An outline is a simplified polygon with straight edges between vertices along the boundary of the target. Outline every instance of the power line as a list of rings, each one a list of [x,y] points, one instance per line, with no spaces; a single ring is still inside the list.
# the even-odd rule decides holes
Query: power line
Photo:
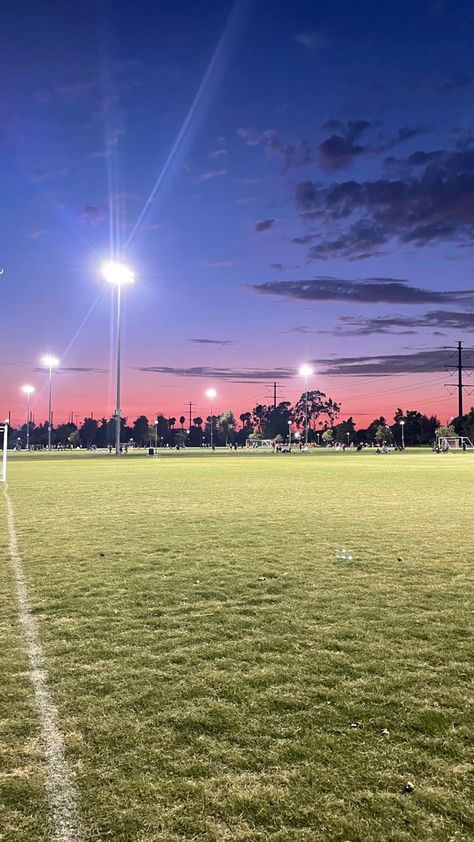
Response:
[[[280,403],[283,396],[278,393],[282,387],[279,387],[277,383],[273,381],[272,388],[272,394],[264,394],[264,398],[272,398],[272,405],[275,410],[277,406],[277,399]]]
[[[446,364],[445,368],[447,372],[454,375],[457,371],[457,383],[455,386],[452,384],[444,384],[448,391],[452,390],[451,394],[457,390],[458,394],[458,417],[462,417],[463,413],[463,389],[470,390],[474,389],[474,384],[463,382],[463,371],[467,371],[467,367],[463,365],[463,351],[468,354],[472,354],[474,349],[463,349],[462,345],[462,341],[458,341],[456,349],[446,347],[446,350],[453,350],[452,358],[453,357],[457,356],[457,365],[451,367]]]

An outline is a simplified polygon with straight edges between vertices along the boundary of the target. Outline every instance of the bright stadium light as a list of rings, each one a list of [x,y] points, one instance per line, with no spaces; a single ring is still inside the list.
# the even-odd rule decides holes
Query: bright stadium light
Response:
[[[210,441],[211,451],[213,451],[213,400],[217,394],[216,390],[214,388],[210,388],[206,390],[206,395],[210,400]]]
[[[57,357],[50,355],[44,355],[41,361],[44,366],[51,369],[56,368],[59,364],[59,360]]]
[[[121,350],[121,290],[122,286],[131,285],[135,280],[135,275],[128,267],[123,264],[115,262],[110,262],[103,265],[102,270],[102,275],[107,282],[116,287],[117,293],[116,328],[116,398],[115,421],[115,452],[116,456],[120,456],[121,416],[120,400]]]
[[[48,450],[51,451],[52,416],[52,369],[58,367],[60,362],[58,358],[52,355],[44,355],[41,360],[43,365],[49,369],[49,390],[48,413]]]
[[[27,405],[26,428],[26,448],[28,452],[30,448],[29,446],[30,430],[30,397],[35,391],[35,387],[28,385],[24,385],[22,388],[22,392],[27,395]]]
[[[135,280],[135,275],[126,265],[115,262],[108,262],[102,266],[102,273],[105,280],[109,283],[119,287],[125,285],[133,283]]]
[[[304,364],[300,367],[299,372],[300,376],[305,377],[305,447],[308,443],[308,379],[313,373],[313,368],[308,364]]]
[[[401,442],[402,452],[405,448],[404,433],[405,420],[400,418],[399,422],[401,429]]]

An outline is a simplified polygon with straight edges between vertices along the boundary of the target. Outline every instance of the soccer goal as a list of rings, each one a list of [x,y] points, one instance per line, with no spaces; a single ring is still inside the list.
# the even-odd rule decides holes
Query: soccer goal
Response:
[[[450,450],[469,449],[473,449],[473,444],[469,437],[459,436],[454,437],[439,437],[437,440],[437,446],[442,450],[446,451]]]
[[[246,447],[250,449],[273,449],[273,439],[254,439],[248,438],[246,442]]]
[[[3,424],[0,424],[0,440],[2,443],[2,458],[0,472],[0,481],[4,482],[6,481],[7,463],[7,455],[8,433],[8,422],[4,422]]]

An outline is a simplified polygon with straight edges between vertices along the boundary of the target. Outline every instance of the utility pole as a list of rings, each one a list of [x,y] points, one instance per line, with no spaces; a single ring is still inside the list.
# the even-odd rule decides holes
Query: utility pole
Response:
[[[272,407],[275,411],[277,406],[277,401],[282,399],[282,395],[277,395],[280,388],[276,382],[273,382],[272,387],[272,394],[265,395],[266,398],[272,398],[273,404],[272,402]]]
[[[462,362],[462,343],[460,340],[458,343],[458,417],[462,417],[463,413],[463,400],[462,389],[463,391],[462,374],[463,369]]]
[[[456,348],[446,348],[446,350],[453,350],[452,358],[453,357],[457,356],[457,366],[445,366],[446,370],[451,374],[455,374],[457,371],[457,385],[453,387],[453,384],[445,384],[445,387],[452,393],[456,388],[458,392],[458,417],[462,417],[463,413],[463,390],[466,389],[470,391],[474,390],[474,385],[469,383],[463,382],[463,372],[467,370],[465,365],[463,363],[463,353],[473,354],[473,349],[467,349],[462,347],[462,341],[458,341]]]
[[[192,422],[192,403],[190,400],[189,405],[189,430],[191,430]]]

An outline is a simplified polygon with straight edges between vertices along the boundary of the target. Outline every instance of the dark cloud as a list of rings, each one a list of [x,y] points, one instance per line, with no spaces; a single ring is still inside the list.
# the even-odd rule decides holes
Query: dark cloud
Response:
[[[446,365],[449,361],[448,351],[441,349],[434,350],[421,350],[408,354],[395,354],[349,357],[342,357],[334,359],[322,359],[312,361],[318,368],[319,373],[324,376],[381,376],[403,374],[412,374],[444,372]]]
[[[447,304],[461,302],[470,304],[474,303],[474,290],[437,291],[415,287],[405,280],[389,278],[369,278],[357,281],[321,276],[313,279],[292,281],[272,281],[261,284],[249,285],[254,292],[264,295],[273,295],[296,300],[315,301],[344,301],[348,303],[377,303],[382,302],[396,304]]]
[[[224,346],[235,345],[235,342],[230,340],[220,340],[204,338],[193,338],[188,340],[189,342],[197,344],[202,344],[217,345]]]
[[[318,220],[318,228],[314,232],[315,242],[308,256],[313,259],[339,256],[348,257],[362,257],[376,253],[391,240],[397,240],[402,244],[419,247],[446,241],[456,241],[460,244],[474,244],[474,148],[464,148],[453,151],[439,150],[427,153],[420,151],[397,163],[407,169],[399,178],[383,178],[372,181],[350,180],[323,185],[308,180],[297,184],[295,195],[297,205],[307,221]],[[325,231],[325,226],[335,232],[331,238]]]
[[[466,332],[474,332],[474,313],[459,312],[442,310],[428,312],[420,316],[384,316],[372,318],[345,316],[339,318],[340,326],[333,333],[337,335],[353,335],[394,334],[398,335],[415,332],[419,328],[434,328],[446,330],[456,330]]]
[[[315,234],[306,234],[308,235],[304,235],[297,237],[292,238],[291,241],[292,242],[298,245],[306,245],[314,241],[314,240],[316,236]]]
[[[186,378],[203,378],[209,380],[216,380],[229,381],[249,384],[260,381],[272,380],[276,378],[284,379],[289,378],[294,376],[294,370],[283,368],[278,368],[269,370],[255,369],[242,369],[218,368],[203,366],[197,366],[185,368],[162,366],[144,366],[135,368],[140,371],[159,374],[176,376]]]
[[[423,130],[419,127],[403,127],[398,130],[398,132],[394,139],[390,142],[392,146],[396,144],[404,142],[411,139],[416,136],[420,134]]]
[[[282,141],[276,132],[267,132],[265,139],[265,152],[268,157],[275,157],[280,158],[283,162],[283,172],[293,166],[297,167],[309,164],[314,160],[314,152],[312,148],[305,139],[299,139],[294,143],[289,144]]]
[[[86,204],[77,214],[78,221],[82,224],[96,226],[105,221],[106,217],[105,213],[100,207],[90,204]]]
[[[286,332],[288,333],[305,334],[309,334],[314,333],[316,332],[309,327],[310,326],[304,325],[299,325],[297,326],[292,327]]]
[[[263,232],[268,230],[272,228],[276,222],[276,218],[270,218],[263,220],[257,221],[255,228],[256,232]]]
[[[283,271],[285,267],[284,264],[280,263],[272,263],[274,264],[270,264],[270,268],[271,268],[278,271]]]
[[[312,259],[323,259],[330,258],[336,251],[339,256],[354,259],[361,259],[371,256],[379,255],[383,253],[382,247],[385,243],[384,231],[380,227],[374,227],[364,219],[353,224],[343,237],[339,237],[333,240],[328,240],[313,246],[308,251],[308,256]],[[307,235],[307,241],[314,240],[315,236]],[[299,242],[296,237],[293,242]]]
[[[356,121],[349,121],[346,126],[336,121],[330,121],[330,126],[337,126],[344,131],[339,134],[332,134],[319,144],[318,151],[320,164],[324,169],[331,170],[339,169],[347,166],[353,162],[354,158],[366,151],[363,145],[356,142],[371,125],[367,120],[358,120]]]

